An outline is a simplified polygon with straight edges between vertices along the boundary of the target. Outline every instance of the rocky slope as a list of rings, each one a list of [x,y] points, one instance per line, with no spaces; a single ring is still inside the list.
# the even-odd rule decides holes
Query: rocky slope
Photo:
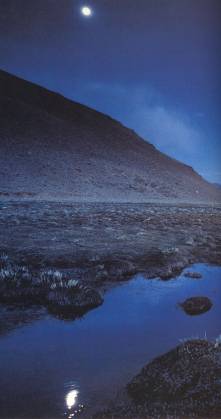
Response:
[[[161,153],[150,144],[142,139],[135,133],[109,117],[77,103],[71,101],[57,94],[4,72],[0,72],[0,197],[4,198],[69,199],[74,201],[137,202],[157,201],[212,202],[221,201],[221,194],[218,188],[207,182],[190,167],[179,162]]]

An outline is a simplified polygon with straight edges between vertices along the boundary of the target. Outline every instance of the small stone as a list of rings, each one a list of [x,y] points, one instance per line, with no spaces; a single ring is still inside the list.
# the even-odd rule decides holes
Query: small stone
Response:
[[[184,276],[189,278],[198,279],[202,278],[202,275],[200,273],[196,272],[189,272],[189,271],[185,273]]]
[[[187,240],[185,244],[189,246],[192,246],[194,244],[194,240],[191,238]]]

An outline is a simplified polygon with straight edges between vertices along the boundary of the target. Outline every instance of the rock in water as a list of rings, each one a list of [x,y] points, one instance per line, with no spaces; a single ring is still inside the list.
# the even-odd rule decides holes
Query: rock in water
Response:
[[[187,299],[182,303],[180,305],[187,314],[192,315],[196,315],[204,313],[210,310],[213,304],[212,304],[211,300],[207,297],[192,297]]]
[[[196,272],[189,272],[189,271],[185,273],[184,276],[190,278],[194,279],[198,279],[202,278],[202,275],[200,273]]]

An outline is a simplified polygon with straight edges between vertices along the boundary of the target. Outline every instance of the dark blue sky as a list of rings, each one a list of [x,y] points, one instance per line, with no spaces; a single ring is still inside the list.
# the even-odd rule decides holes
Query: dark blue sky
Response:
[[[191,165],[209,180],[221,182],[221,112],[220,108],[221,96],[220,58],[221,52],[221,0],[84,0],[0,0],[0,67],[10,72],[26,78],[111,115],[136,131],[164,152]],[[93,8],[93,16],[87,19],[80,14],[80,7],[86,4]]]

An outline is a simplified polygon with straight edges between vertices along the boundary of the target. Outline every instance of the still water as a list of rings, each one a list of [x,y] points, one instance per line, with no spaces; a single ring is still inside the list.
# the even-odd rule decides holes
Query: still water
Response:
[[[132,280],[119,285],[106,293],[104,305],[90,312],[80,319],[72,322],[62,321],[50,316],[45,316],[0,337],[0,418],[34,418],[38,419],[49,418],[70,418],[78,416],[81,409],[84,417],[89,417],[92,412],[105,406],[140,369],[154,357],[159,355],[179,344],[182,339],[198,337],[216,338],[221,332],[221,268],[199,264],[185,270],[182,275],[169,281],[147,280],[139,275]],[[202,315],[192,317],[185,314],[177,304],[190,296],[208,296],[214,304],[210,311]],[[202,273],[202,279],[185,278],[183,274],[190,270]]]

